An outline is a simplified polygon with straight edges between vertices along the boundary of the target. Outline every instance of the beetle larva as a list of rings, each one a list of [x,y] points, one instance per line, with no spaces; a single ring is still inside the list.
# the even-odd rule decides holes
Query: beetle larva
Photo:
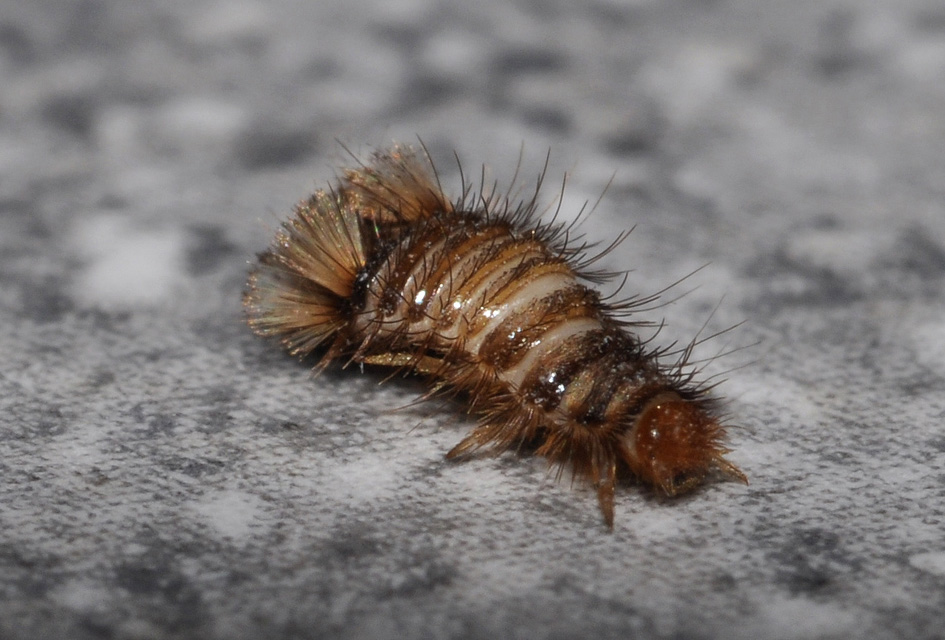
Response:
[[[566,468],[595,487],[606,524],[613,526],[614,490],[619,478],[630,474],[669,495],[690,491],[712,470],[746,483],[746,476],[725,458],[724,429],[707,388],[694,382],[682,358],[669,366],[660,362],[661,353],[627,330],[633,324],[624,318],[636,303],[611,304],[582,282],[595,279],[581,248],[569,247],[561,227],[536,222],[537,197],[513,207],[507,198],[466,190],[456,202],[445,197],[427,155],[405,146],[374,153],[371,162],[348,169],[334,186],[300,203],[250,274],[244,301],[251,327],[258,335],[278,337],[291,353],[303,356],[323,347],[322,366],[335,359],[405,368],[433,379],[433,393],[447,390],[464,394],[480,424],[446,455],[453,459],[481,449],[496,452],[528,445],[560,469]]]

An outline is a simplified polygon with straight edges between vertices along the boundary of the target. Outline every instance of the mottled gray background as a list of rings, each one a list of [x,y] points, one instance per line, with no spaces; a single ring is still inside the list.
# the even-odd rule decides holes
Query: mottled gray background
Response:
[[[191,638],[940,638],[945,619],[945,8],[939,0],[332,1],[263,0],[0,0],[0,638]],[[710,317],[706,332],[746,323],[700,349],[701,358],[741,345],[758,345],[708,364],[705,376],[730,370],[723,387],[734,424],[731,459],[749,473],[751,486],[717,482],[682,500],[663,501],[632,485],[620,488],[614,532],[605,530],[592,491],[550,479],[542,461],[506,456],[451,465],[441,457],[470,427],[453,405],[405,408],[422,389],[420,382],[334,369],[314,381],[303,364],[251,335],[241,320],[240,294],[248,262],[293,203],[333,176],[345,142],[356,153],[420,135],[451,185],[458,184],[453,149],[476,176],[483,161],[501,181],[524,148],[523,183],[534,180],[550,148],[549,201],[566,170],[571,176],[561,216],[567,220],[614,181],[583,229],[590,240],[606,240],[633,224],[637,231],[604,261],[612,269],[632,269],[626,292],[652,293],[707,264],[666,296],[679,299],[642,317],[670,323],[657,341],[689,340]]]

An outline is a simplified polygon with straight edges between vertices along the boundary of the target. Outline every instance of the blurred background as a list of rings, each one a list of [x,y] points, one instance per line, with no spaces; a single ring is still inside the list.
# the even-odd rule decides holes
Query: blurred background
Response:
[[[0,7],[0,637],[5,638],[739,638],[937,638],[945,620],[945,294],[945,8],[936,0],[580,0],[214,1],[6,0]],[[682,500],[666,501],[633,484],[620,488],[614,532],[604,529],[592,491],[548,476],[543,462],[510,455],[455,465],[441,458],[472,425],[456,405],[402,408],[423,391],[421,383],[333,369],[313,381],[307,368],[249,333],[239,302],[247,268],[294,203],[334,178],[342,166],[396,141],[426,144],[448,189],[458,195],[461,174],[507,186],[516,169],[526,195],[550,156],[544,193],[552,210],[566,174],[559,219],[572,221],[585,203],[601,202],[580,227],[587,240],[608,242],[627,227],[636,229],[600,266],[631,271],[623,293],[649,295],[684,277],[643,320],[668,322],[655,341],[663,345],[745,323],[700,347],[706,376],[721,375],[732,423],[730,456],[753,484],[715,483]]]

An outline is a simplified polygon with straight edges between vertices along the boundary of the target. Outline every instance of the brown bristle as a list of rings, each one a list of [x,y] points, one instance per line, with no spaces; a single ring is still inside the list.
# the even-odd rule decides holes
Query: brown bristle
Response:
[[[261,335],[279,337],[292,353],[304,355],[327,344],[322,363],[341,357],[350,361],[405,368],[434,378],[434,390],[465,394],[480,425],[447,454],[452,459],[480,450],[495,452],[531,445],[530,450],[595,486],[605,521],[612,527],[615,488],[622,470],[671,495],[695,488],[713,468],[737,480],[748,482],[740,470],[724,458],[724,429],[705,390],[683,375],[684,361],[666,367],[639,337],[627,331],[624,317],[635,303],[607,304],[584,282],[601,277],[584,269],[591,261],[564,242],[561,228],[535,223],[536,200],[512,207],[506,199],[467,192],[455,203],[445,198],[427,157],[406,146],[374,154],[372,162],[346,170],[339,184],[301,204],[250,275],[245,301],[251,327]]]

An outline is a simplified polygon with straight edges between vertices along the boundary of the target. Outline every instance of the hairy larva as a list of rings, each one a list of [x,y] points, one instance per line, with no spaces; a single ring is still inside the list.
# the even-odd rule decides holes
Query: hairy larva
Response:
[[[427,154],[402,145],[374,153],[371,161],[346,170],[338,183],[300,203],[250,274],[244,301],[251,327],[258,335],[278,337],[289,352],[302,356],[323,347],[322,366],[335,359],[403,368],[432,378],[431,394],[448,391],[464,394],[480,424],[446,455],[453,459],[481,449],[495,452],[526,447],[595,486],[605,522],[612,527],[615,489],[619,477],[631,475],[672,496],[695,488],[712,469],[747,484],[746,476],[724,457],[724,428],[708,388],[693,381],[685,350],[672,365],[660,362],[667,352],[651,348],[627,329],[634,325],[626,316],[641,303],[639,298],[612,304],[582,282],[601,280],[602,274],[590,271],[584,249],[568,245],[564,227],[536,221],[538,188],[530,200],[512,205],[509,196],[466,188],[456,202],[446,198]]]

